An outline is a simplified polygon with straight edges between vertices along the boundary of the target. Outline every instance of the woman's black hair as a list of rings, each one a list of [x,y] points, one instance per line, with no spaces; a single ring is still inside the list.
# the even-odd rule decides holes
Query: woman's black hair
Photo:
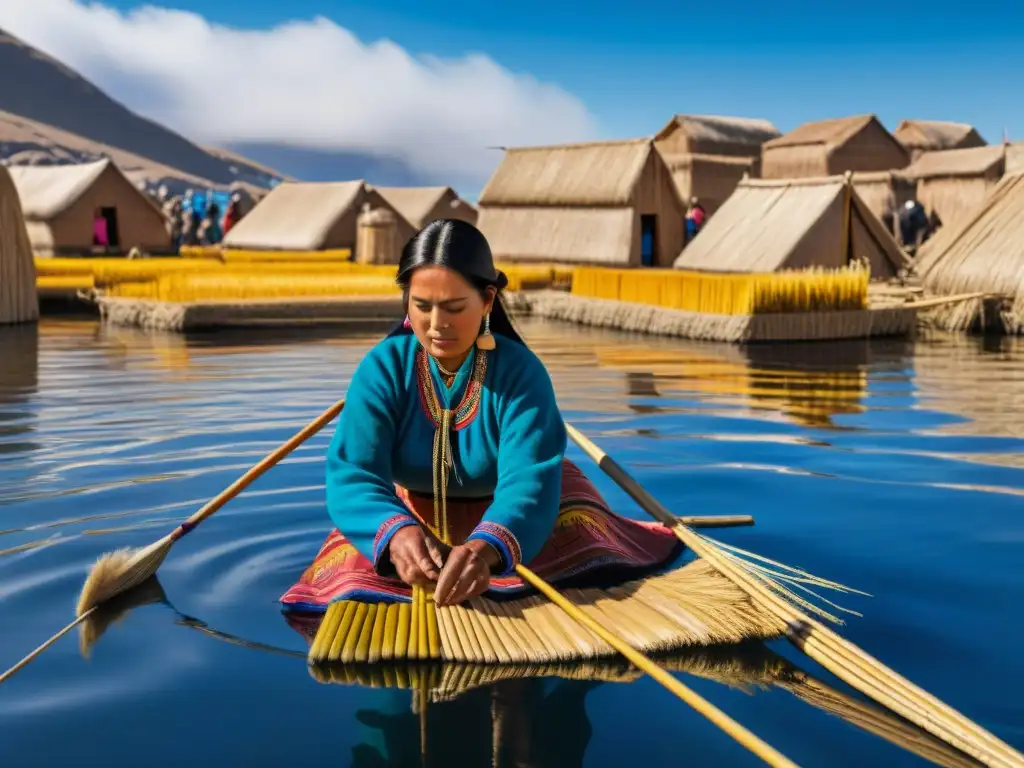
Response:
[[[403,307],[408,308],[410,282],[415,271],[422,266],[444,266],[458,273],[478,290],[482,298],[486,300],[488,287],[497,289],[490,316],[490,329],[492,334],[499,334],[525,346],[525,342],[513,327],[502,298],[502,291],[508,283],[506,275],[495,268],[490,247],[485,237],[475,226],[462,220],[440,219],[428,224],[409,240],[403,249],[398,268],[396,282],[403,291]],[[404,319],[387,335],[391,336],[412,333]]]

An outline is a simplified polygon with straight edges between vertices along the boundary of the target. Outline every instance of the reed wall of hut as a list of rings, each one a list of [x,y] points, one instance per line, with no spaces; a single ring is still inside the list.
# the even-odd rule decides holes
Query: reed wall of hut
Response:
[[[476,225],[478,218],[478,211],[472,204],[460,198],[451,187],[376,187],[372,188],[377,192],[417,230],[421,229],[433,221],[441,219],[452,219],[464,221]]]
[[[686,207],[692,199],[696,198],[709,216],[714,214],[732,193],[745,175],[756,179],[758,161],[751,158],[689,154],[663,156],[664,161],[670,172],[677,192]]]
[[[1008,331],[1016,333],[1024,332],[1024,248],[1020,247],[1024,239],[1024,173],[1006,174],[975,211],[952,226],[944,227],[922,246],[916,264],[916,270],[928,290],[941,295],[984,292],[1009,297],[1010,303],[1003,316]],[[964,330],[972,315],[978,308],[962,302],[958,307],[950,307],[950,328]],[[955,318],[952,313],[960,313],[961,321]]]
[[[683,244],[685,209],[661,155],[654,150],[650,139],[510,149],[480,195],[478,226],[488,239],[497,260],[632,266],[641,266],[644,228],[653,225],[653,265],[669,265]]]
[[[16,166],[9,169],[20,196],[30,240],[35,251],[40,255],[91,253],[94,248],[94,222],[98,211],[106,217],[110,252],[124,254],[135,248],[152,253],[166,253],[171,251],[171,241],[164,215],[150,196],[138,189],[118,168],[112,161],[106,159],[94,163],[54,166]]]
[[[0,324],[12,324],[36,321],[39,313],[34,257],[26,226],[20,197],[7,167],[0,165]]]
[[[364,205],[369,204],[371,208],[386,208],[395,215],[399,241],[404,245],[416,230],[377,192],[359,180],[344,182],[284,182],[275,187],[249,214],[230,230],[222,242],[226,248],[271,251],[283,250],[306,251],[350,249],[356,259],[357,222]]]
[[[944,121],[910,120],[902,120],[892,134],[908,150],[912,162],[917,160],[921,155],[927,152],[985,146],[986,142],[973,126],[963,123]]]
[[[906,167],[909,162],[909,153],[885,128],[874,115],[863,115],[804,124],[789,133],[765,143],[762,149],[761,177],[767,179],[810,178],[836,175],[851,171],[856,172],[889,171]]]
[[[954,225],[968,217],[981,205],[1004,174],[1006,153],[1002,145],[923,153],[906,171],[916,180],[918,200],[929,213],[935,213],[944,227]]]
[[[868,260],[873,278],[890,278],[908,263],[896,242],[852,186],[848,188],[843,176],[801,180],[745,180],[694,240],[687,245],[674,263],[675,268],[722,272],[765,272],[812,267],[839,268],[855,260]]]

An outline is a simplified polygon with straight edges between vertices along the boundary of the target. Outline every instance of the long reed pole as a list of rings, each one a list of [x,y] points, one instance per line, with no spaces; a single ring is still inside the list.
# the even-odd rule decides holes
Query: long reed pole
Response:
[[[269,454],[167,535],[150,545],[132,554],[122,550],[103,554],[91,569],[79,597],[75,619],[9,669],[0,675],[0,683],[4,682],[29,663],[62,636],[86,619],[102,604],[144,582],[155,574],[172,547],[177,541],[215,513],[252,483],[336,417],[344,406],[346,399],[342,398],[328,408],[296,434]]]
[[[572,440],[607,474],[650,515],[674,532],[679,539],[747,593],[754,602],[781,621],[787,637],[793,645],[841,679],[920,727],[988,765],[1010,768],[1024,768],[1024,755],[938,699],[896,673],[858,647],[799,610],[765,586],[765,580],[736,565],[718,546],[686,527],[632,478],[624,468],[573,426],[567,424],[567,430]]]

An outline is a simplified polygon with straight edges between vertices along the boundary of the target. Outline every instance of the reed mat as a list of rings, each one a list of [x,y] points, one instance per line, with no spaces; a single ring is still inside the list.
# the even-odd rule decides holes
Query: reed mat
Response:
[[[868,306],[869,271],[859,264],[837,269],[812,268],[770,273],[721,273],[668,269],[613,269],[594,267],[580,267],[575,270],[571,291],[576,296],[622,301],[709,314],[734,315],[836,311],[864,309]]]
[[[617,653],[609,644],[572,620],[561,608],[536,594],[516,599],[474,598],[461,605],[438,607],[426,591],[414,588],[412,603],[367,603],[345,599],[329,605],[309,650],[309,663],[372,663],[396,660],[438,660],[484,664],[534,664],[614,657]],[[669,572],[609,588],[563,589],[563,595],[601,625],[615,627],[617,633],[637,651],[657,653],[680,648],[779,637],[785,626],[756,608],[744,592],[702,560],[696,560]]]

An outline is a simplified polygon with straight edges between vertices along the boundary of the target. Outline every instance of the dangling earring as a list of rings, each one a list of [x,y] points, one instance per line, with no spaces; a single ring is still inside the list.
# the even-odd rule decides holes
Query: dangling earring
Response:
[[[411,321],[409,316],[407,315],[404,320],[403,323],[403,328],[408,329],[412,327]]]
[[[480,350],[490,351],[495,349],[496,343],[494,336],[490,333],[490,312],[484,317],[484,330],[478,337],[476,341],[476,345]]]

